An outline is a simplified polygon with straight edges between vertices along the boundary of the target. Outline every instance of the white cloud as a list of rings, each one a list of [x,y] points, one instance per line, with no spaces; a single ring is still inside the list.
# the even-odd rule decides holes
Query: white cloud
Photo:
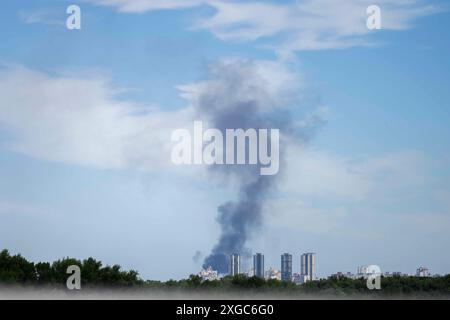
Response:
[[[20,67],[0,71],[0,126],[12,135],[12,139],[7,142],[10,148],[27,155],[42,159],[80,165],[94,166],[101,168],[125,168],[129,167],[149,169],[155,166],[163,166],[170,162],[170,136],[172,128],[183,127],[189,117],[189,109],[176,112],[164,112],[155,108],[146,108],[135,103],[117,98],[118,91],[106,80],[100,77],[87,79],[72,77],[52,77],[47,74]]]
[[[324,0],[306,0],[304,1],[294,1],[288,4],[253,3],[217,2],[211,4],[218,10],[214,16],[206,19],[198,24],[199,27],[209,29],[219,38],[225,40],[253,40],[278,34],[282,35],[285,40],[272,45],[279,53],[287,53],[295,51],[341,48],[369,44],[366,36],[374,32],[367,29],[366,24],[367,17],[366,8],[374,2],[370,0],[352,0],[346,1]],[[409,28],[415,18],[437,12],[439,9],[435,6],[423,4],[419,1],[379,0],[378,4],[382,10],[382,29],[387,30],[401,30]]]
[[[283,63],[265,61],[224,61],[211,67],[209,80],[179,87],[182,95],[187,101],[186,107],[175,111],[165,111],[157,107],[140,105],[132,101],[120,99],[120,94],[124,90],[115,88],[108,80],[100,76],[92,75],[88,77],[55,76],[21,67],[10,67],[0,70],[0,128],[9,134],[5,142],[12,150],[35,158],[71,164],[101,168],[134,169],[142,169],[156,171],[162,168],[175,170],[171,162],[172,132],[179,128],[192,129],[194,120],[206,120],[200,110],[195,109],[197,98],[217,89],[215,93],[221,109],[234,107],[234,102],[258,99],[260,106],[279,107],[296,83],[295,77]],[[233,81],[241,81],[239,92],[235,91],[231,94],[222,88],[229,88],[225,82],[234,83]],[[191,172],[189,168],[183,167],[176,171]]]
[[[321,234],[331,232],[342,235],[382,234],[388,230],[391,223],[398,225],[403,224],[405,228],[413,228],[417,231],[448,230],[450,215],[450,206],[448,202],[435,200],[448,193],[450,185],[443,186],[436,183],[439,179],[433,178],[434,162],[419,151],[405,151],[368,157],[342,156],[319,150],[290,146],[286,163],[287,171],[279,188],[277,197],[269,199],[265,210],[270,225]],[[367,219],[377,221],[378,230],[372,230],[372,224],[362,223]],[[428,198],[432,203],[424,202]]]
[[[252,41],[262,38],[280,37],[269,41],[268,45],[283,55],[294,51],[332,49],[372,44],[367,37],[374,32],[367,29],[366,22],[368,16],[366,11],[369,6],[374,4],[372,0],[299,0],[280,3],[275,1],[236,1],[218,0],[164,1],[142,0],[89,0],[94,3],[116,7],[120,12],[142,12],[161,9],[178,9],[208,5],[216,11],[211,15],[196,22],[194,29],[207,29],[220,39],[235,41]],[[376,2],[382,9],[382,30],[402,30],[410,28],[416,18],[440,12],[442,8],[432,4],[428,4],[421,0],[380,0]]]

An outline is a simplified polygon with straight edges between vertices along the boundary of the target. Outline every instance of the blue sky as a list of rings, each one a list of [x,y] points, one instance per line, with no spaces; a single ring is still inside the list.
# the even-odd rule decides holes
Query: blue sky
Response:
[[[210,178],[203,168],[172,168],[161,144],[170,143],[170,129],[186,123],[184,115],[192,101],[181,96],[179,86],[208,80],[208,66],[224,59],[243,59],[273,66],[267,71],[272,79],[282,79],[287,74],[299,79],[300,107],[293,112],[297,118],[319,111],[326,121],[307,146],[290,145],[286,174],[265,204],[265,224],[247,244],[252,250],[265,252],[267,266],[278,267],[281,252],[294,253],[294,269],[298,271],[301,252],[317,251],[319,276],[341,271],[355,271],[358,265],[379,264],[383,270],[413,273],[418,266],[426,265],[435,273],[450,273],[450,258],[444,255],[450,240],[450,137],[449,120],[450,20],[445,1],[380,1],[384,29],[370,32],[365,27],[367,1],[250,1],[141,1],[138,7],[128,0],[32,1],[3,2],[0,12],[0,240],[0,246],[36,260],[52,260],[65,256],[92,257],[138,270],[144,278],[160,279],[181,278],[199,271],[201,263],[191,260],[197,250],[206,256],[221,232],[215,220],[217,206],[236,195],[236,185]],[[82,9],[82,30],[65,29],[66,7],[76,2]],[[309,11],[319,13],[318,18],[310,20]]]

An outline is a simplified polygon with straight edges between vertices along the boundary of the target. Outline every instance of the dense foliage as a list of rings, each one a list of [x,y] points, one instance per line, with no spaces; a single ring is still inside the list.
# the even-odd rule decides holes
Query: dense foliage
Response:
[[[112,266],[102,266],[101,262],[91,258],[86,259],[82,261],[71,258],[66,258],[50,263],[44,262],[36,263],[30,262],[20,255],[11,256],[7,250],[0,251],[0,283],[7,284],[25,284],[48,285],[65,285],[67,279],[69,275],[66,273],[69,266],[76,265],[80,267],[82,276],[82,284],[112,286],[131,286],[142,285],[143,281],[139,279],[137,271],[122,271],[120,266],[116,265]]]
[[[255,277],[248,277],[244,275],[233,276],[227,276],[215,281],[203,281],[198,275],[192,275],[187,279],[177,281],[172,279],[166,282],[154,281],[144,281],[139,278],[137,271],[122,271],[120,266],[102,266],[101,262],[91,258],[86,259],[82,261],[71,258],[67,258],[50,263],[36,263],[30,262],[20,255],[11,256],[7,250],[3,250],[0,254],[0,283],[7,284],[42,285],[64,286],[68,276],[66,272],[69,265],[78,265],[81,270],[83,285],[131,287],[143,289],[164,290],[216,291],[225,291],[242,290],[254,292],[259,292],[297,294],[337,294],[348,295],[365,293],[373,295],[384,295],[388,294],[397,295],[427,294],[432,295],[450,295],[450,275],[439,277],[430,277],[422,278],[410,276],[404,276],[382,277],[382,291],[368,291],[365,279],[353,279],[342,277],[333,277],[300,285],[288,282],[283,282],[276,280],[266,280]]]
[[[450,275],[442,277],[434,277],[422,278],[410,276],[405,276],[383,277],[381,281],[382,285],[382,290],[372,290],[367,289],[366,280],[362,278],[356,279],[331,277],[327,279],[309,282],[302,285],[297,285],[291,282],[284,282],[272,279],[266,280],[255,277],[248,277],[244,275],[240,275],[232,277],[228,276],[219,280],[211,281],[202,281],[199,276],[192,275],[188,280],[161,282],[147,281],[146,286],[157,288],[171,288],[184,289],[203,291],[219,289],[222,290],[243,290],[255,292],[262,292],[296,294],[304,294],[357,295],[361,294],[382,295],[409,295],[414,294],[421,295],[425,294],[438,295],[450,295]]]

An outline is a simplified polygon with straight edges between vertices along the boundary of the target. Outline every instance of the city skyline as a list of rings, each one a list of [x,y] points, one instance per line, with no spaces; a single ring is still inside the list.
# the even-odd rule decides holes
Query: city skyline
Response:
[[[411,276],[422,277],[443,276],[438,274],[433,274],[428,267],[422,266],[418,267],[414,273],[404,273],[397,271],[391,271],[383,270],[377,265],[359,265],[355,268],[356,272],[348,271],[337,271],[334,273],[326,275],[322,277],[317,277],[317,264],[316,253],[307,252],[299,255],[300,261],[298,271],[293,262],[296,256],[289,253],[282,254],[280,264],[278,269],[271,266],[266,269],[264,266],[264,253],[257,253],[253,255],[253,268],[249,269],[244,269],[241,255],[236,253],[229,256],[230,268],[228,273],[224,274],[220,274],[210,266],[200,271],[198,275],[204,280],[217,280],[221,277],[228,276],[245,275],[249,277],[253,276],[266,279],[276,279],[282,281],[293,282],[297,284],[303,284],[310,281],[315,281],[332,277],[347,277],[353,279],[364,278],[372,274],[375,270],[380,268],[381,274],[386,277],[399,276]]]
[[[299,254],[300,259],[297,270],[295,262],[295,255],[288,253],[282,253],[279,268],[272,266],[265,268],[264,261],[264,254],[259,252],[254,254],[252,258],[242,259],[242,255],[235,253],[229,256],[229,261],[230,267],[228,273],[220,274],[210,266],[202,270],[199,274],[203,279],[210,280],[217,280],[219,277],[229,275],[234,276],[240,274],[250,276],[254,276],[267,279],[274,277],[281,281],[295,282],[301,284],[311,281],[315,281],[321,279],[325,279],[331,276],[342,277],[348,277],[354,279],[367,276],[373,272],[369,270],[369,265],[359,265],[355,268],[356,272],[348,271],[340,271],[319,277],[317,275],[317,254],[311,252]],[[428,267],[420,266],[412,273],[406,273],[398,271],[381,270],[381,274],[385,276],[405,275],[421,277],[429,277],[441,274],[433,274]],[[253,260],[253,267],[245,269],[245,260]],[[271,275],[271,272],[280,273],[277,275]],[[375,265],[377,269],[381,266]]]

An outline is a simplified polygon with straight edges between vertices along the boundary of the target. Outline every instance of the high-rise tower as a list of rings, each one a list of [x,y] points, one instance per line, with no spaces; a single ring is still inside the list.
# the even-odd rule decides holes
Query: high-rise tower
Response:
[[[257,277],[264,278],[265,271],[264,268],[264,255],[260,253],[256,253],[253,257],[253,261],[254,275]]]
[[[230,275],[234,276],[240,274],[241,272],[241,258],[239,254],[232,254],[230,257]]]
[[[283,253],[285,254],[281,255],[281,281],[292,281],[292,255],[288,253]]]
[[[316,279],[316,254],[314,253],[303,253],[301,257],[301,275],[304,281],[312,281]]]

